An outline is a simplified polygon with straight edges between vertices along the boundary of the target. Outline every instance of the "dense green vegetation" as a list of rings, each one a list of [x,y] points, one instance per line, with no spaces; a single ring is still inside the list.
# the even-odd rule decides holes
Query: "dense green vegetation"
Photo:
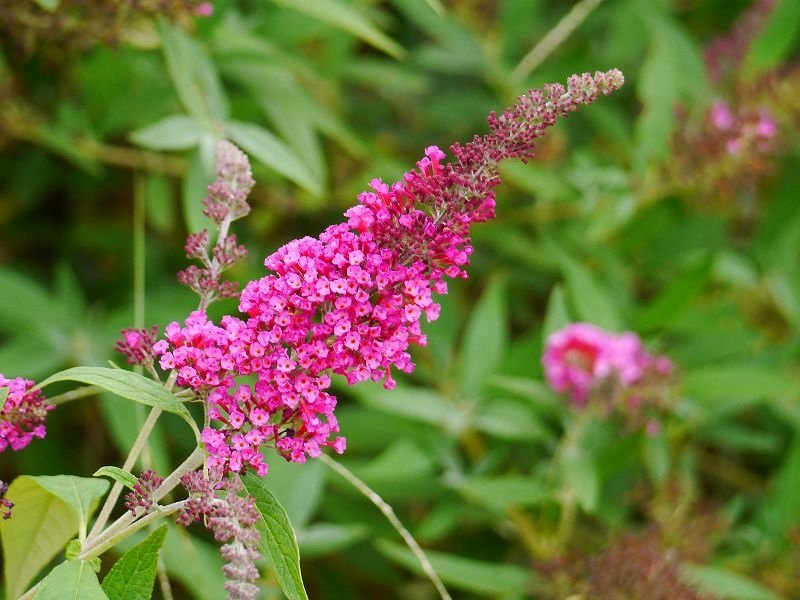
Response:
[[[704,598],[770,600],[800,598],[800,220],[797,127],[800,116],[800,5],[792,0],[754,1],[584,0],[575,4],[549,0],[219,0],[208,17],[189,2],[102,2],[93,14],[78,0],[21,0],[0,8],[0,374],[41,380],[61,368],[125,363],[113,350],[121,328],[182,321],[198,301],[176,282],[186,233],[207,226],[200,202],[214,176],[213,149],[220,137],[233,140],[250,156],[255,180],[251,214],[235,226],[250,255],[227,274],[241,283],[263,276],[263,258],[283,244],[335,224],[373,177],[396,182],[433,143],[443,148],[486,131],[485,115],[509,105],[525,90],[578,73],[619,68],[626,76],[624,89],[559,122],[541,141],[535,161],[502,165],[496,220],[475,227],[469,279],[452,282],[438,321],[427,325],[428,345],[411,353],[418,367],[392,390],[334,380],[338,415],[348,446],[340,460],[387,501],[417,540],[455,598]],[[267,453],[271,471],[263,481],[282,503],[297,534],[307,595],[316,598],[433,598],[437,593],[384,515],[317,459],[298,465]],[[676,370],[650,428],[599,401],[579,410],[548,386],[541,360],[547,336],[571,322],[586,321],[613,332],[636,331],[651,353],[669,356]],[[19,452],[0,452],[0,479],[65,473],[89,477],[101,466],[121,463],[146,415],[144,408],[104,393],[61,405],[47,417],[48,435]],[[224,595],[220,556],[207,531],[169,527],[162,555],[176,597],[217,599]],[[192,432],[175,415],[165,415],[155,429],[146,461],[165,474],[193,450]],[[273,569],[261,563],[262,597],[282,597]],[[236,311],[234,299],[212,305],[213,317]]]

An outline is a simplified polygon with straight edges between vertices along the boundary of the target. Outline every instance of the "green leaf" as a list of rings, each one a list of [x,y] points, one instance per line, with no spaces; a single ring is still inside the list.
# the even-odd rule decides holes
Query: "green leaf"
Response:
[[[307,596],[303,583],[300,568],[299,551],[295,534],[285,510],[259,477],[250,473],[241,479],[249,495],[254,499],[261,518],[257,524],[260,535],[259,548],[262,553],[270,557],[276,576],[284,593],[289,600],[307,600]]]
[[[182,150],[195,147],[201,140],[203,131],[195,120],[185,115],[172,115],[162,119],[155,123],[131,133],[129,137],[136,144],[143,147],[156,150]]]
[[[795,47],[800,30],[800,5],[794,0],[780,0],[771,15],[769,21],[753,42],[744,63],[744,70],[749,73],[766,71],[779,66],[790,54]]]
[[[59,305],[53,301],[51,295],[35,282],[10,270],[0,268],[0,288],[3,292],[0,296],[0,328],[4,331],[28,331],[36,329],[46,332],[54,328],[59,331],[63,330],[63,319],[67,316]]]
[[[36,4],[37,4],[42,8],[50,12],[54,12],[58,8],[60,4],[60,0],[35,0]]]
[[[181,583],[185,588],[191,592],[191,597],[200,600],[217,600],[225,597],[225,578],[222,571],[223,563],[218,547],[189,534],[183,527],[168,524],[169,533],[161,551],[166,569],[171,578]]]
[[[608,330],[617,332],[622,329],[621,319],[615,306],[607,291],[584,266],[565,254],[560,257],[568,290],[577,316],[583,321],[591,323]]]
[[[112,598],[118,598],[128,600],[150,600],[152,594],[157,568],[159,552],[167,534],[167,525],[162,525],[156,529],[143,541],[126,551],[123,555],[114,565],[102,582],[102,589]]]
[[[703,259],[699,264],[672,280],[669,286],[665,289],[655,298],[643,306],[636,320],[636,331],[652,331],[675,319],[691,306],[709,282],[711,271],[711,261]]]
[[[359,38],[378,49],[398,59],[403,57],[404,51],[400,45],[381,31],[370,21],[365,17],[363,12],[352,6],[336,0],[272,0],[277,4],[302,12],[314,18],[344,30]]]
[[[62,366],[69,359],[70,347],[65,344],[39,333],[28,332],[30,333],[21,333],[6,341],[0,346],[0,363],[3,367],[3,372],[37,380],[48,375]]]
[[[669,148],[669,140],[676,122],[674,108],[680,99],[695,104],[707,86],[704,65],[699,49],[687,35],[682,27],[661,7],[648,1],[638,3],[650,38],[650,45],[641,69],[637,87],[637,92],[643,104],[643,109],[636,125],[637,146],[635,156],[637,166],[640,170],[645,168],[650,160],[666,158]]]
[[[564,401],[554,393],[549,386],[540,381],[525,378],[505,376],[492,376],[489,380],[490,385],[494,388],[515,396],[526,400],[538,411],[543,411],[549,413],[562,410],[564,406]]]
[[[474,428],[499,438],[514,441],[552,441],[554,436],[531,411],[530,407],[524,405],[520,402],[509,400],[495,400],[480,404],[472,421]]]
[[[444,583],[469,592],[488,595],[521,595],[532,585],[533,579],[530,569],[518,566],[484,562],[438,552],[425,551],[433,567]],[[375,545],[381,552],[391,559],[419,574],[425,575],[416,556],[406,547],[380,539]]]
[[[365,383],[350,389],[351,393],[365,405],[378,410],[410,419],[436,425],[453,434],[459,434],[468,425],[468,416],[456,406],[434,390],[422,387],[398,386],[389,392],[378,385]]]
[[[79,532],[84,533],[90,517],[98,501],[106,492],[110,485],[108,481],[67,475],[59,475],[57,476],[23,476],[19,479],[28,478],[50,493],[62,500],[71,508],[78,519],[79,527]]]
[[[469,398],[478,397],[488,375],[494,371],[502,359],[507,343],[505,299],[505,289],[503,283],[495,277],[491,282],[471,313],[463,335],[456,367],[456,380],[464,397]]]
[[[565,295],[562,286],[559,284],[554,287],[549,297],[542,332],[543,340],[547,340],[553,333],[565,327],[573,321],[566,303]]]
[[[768,495],[758,508],[762,516],[762,521],[768,522],[778,536],[782,536],[784,532],[795,527],[800,520],[800,435],[795,435],[794,441],[785,453],[780,469],[774,478]]]
[[[37,385],[35,389],[40,388],[59,381],[75,381],[98,386],[121,397],[177,415],[188,423],[199,439],[199,434],[196,424],[185,406],[159,384],[139,374],[126,370],[101,367],[74,367],[52,375]]]
[[[189,114],[200,123],[211,124],[214,119],[221,120],[227,118],[229,111],[228,101],[223,91],[215,66],[203,48],[184,31],[179,27],[173,27],[164,21],[160,21],[158,27],[170,76],[180,99]]]
[[[42,581],[38,592],[35,596],[36,600],[62,600],[69,598],[76,600],[108,600],[108,597],[101,587],[96,574],[89,562],[68,560],[55,567]]]
[[[401,438],[393,441],[385,450],[367,464],[354,469],[357,475],[372,485],[380,485],[390,482],[400,482],[418,481],[433,474],[435,466],[430,453],[422,449],[410,440]]]
[[[2,387],[4,388],[0,388],[0,413],[2,413],[8,398],[10,388],[6,387]]]
[[[175,221],[175,208],[171,185],[169,181],[165,176],[154,173],[147,173],[145,181],[145,189],[146,211],[148,221],[155,229],[161,233],[165,233],[169,232]]]
[[[659,432],[656,436],[646,435],[643,441],[643,446],[644,462],[650,476],[654,483],[661,484],[665,479],[669,473],[670,463],[670,451],[667,439],[663,432]]]
[[[472,477],[462,480],[454,487],[467,498],[478,504],[488,507],[502,513],[512,506],[534,506],[552,498],[553,494],[547,487],[533,477],[518,475],[507,475],[494,477]]]
[[[370,532],[366,524],[360,523],[345,524],[327,523],[316,523],[298,531],[298,543],[306,559],[336,553],[357,543],[367,538]]]
[[[574,495],[580,507],[588,513],[592,513],[597,507],[600,491],[600,482],[596,467],[591,457],[585,453],[573,452],[565,457],[560,466],[564,484]]]
[[[5,594],[7,598],[17,598],[22,594],[39,571],[51,561],[78,532],[79,522],[77,515],[70,505],[44,488],[34,478],[22,476],[14,480],[10,485],[6,497],[15,504],[13,518],[6,520],[0,520],[0,536],[2,540],[5,580]]]
[[[319,461],[309,461],[304,464],[295,463],[282,458],[273,450],[267,450],[265,456],[266,461],[269,465],[269,474],[268,478],[270,489],[286,510],[291,522],[295,527],[300,528],[310,521],[321,501],[324,487],[326,470],[324,465]]]
[[[300,186],[313,195],[319,197],[322,193],[322,183],[311,173],[309,169],[293,150],[278,138],[261,126],[233,121],[228,125],[228,131],[232,139],[246,151],[259,161]]]
[[[130,489],[136,484],[138,480],[136,476],[127,471],[115,466],[103,466],[92,475],[95,477],[108,477]]]
[[[193,153],[189,168],[182,185],[182,208],[187,232],[198,232],[204,229],[211,229],[211,222],[203,213],[202,199],[205,197],[207,188],[214,179],[214,164],[208,164],[204,156],[204,149],[216,143],[213,139],[209,138]]]
[[[682,570],[683,577],[690,583],[694,585],[702,592],[710,594],[722,600],[782,600],[781,596],[746,576],[713,566],[705,566],[685,565]]]

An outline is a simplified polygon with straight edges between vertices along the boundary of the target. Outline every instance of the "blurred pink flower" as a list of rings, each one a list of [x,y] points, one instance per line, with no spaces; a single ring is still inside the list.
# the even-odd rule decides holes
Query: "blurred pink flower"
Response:
[[[205,17],[209,17],[213,15],[214,8],[211,2],[203,2],[195,7],[194,12],[197,16]]]
[[[648,374],[653,373],[663,378],[672,374],[672,363],[668,358],[660,356],[656,357],[646,351],[638,335],[631,332],[612,334],[590,323],[572,323],[548,337],[542,361],[547,379],[553,389],[558,392],[568,394],[574,406],[584,406],[588,401],[591,393],[603,383],[614,381],[624,389],[630,389],[643,381]],[[628,408],[637,409],[647,400],[636,394],[630,394],[626,399]]]
[[[728,130],[733,126],[734,122],[733,114],[727,102],[720,100],[715,101],[709,114],[711,121],[716,128],[723,131]]]

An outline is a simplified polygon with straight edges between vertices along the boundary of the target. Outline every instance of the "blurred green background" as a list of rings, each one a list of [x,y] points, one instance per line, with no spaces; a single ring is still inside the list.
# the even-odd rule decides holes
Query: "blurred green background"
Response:
[[[38,379],[69,365],[105,365],[121,328],[183,319],[197,300],[175,281],[186,233],[205,226],[200,200],[213,176],[213,146],[220,137],[232,139],[251,156],[256,182],[250,216],[235,227],[251,254],[230,276],[243,282],[263,275],[262,258],[287,241],[336,223],[373,176],[395,182],[431,144],[446,146],[486,131],[485,118],[528,89],[585,71],[621,68],[627,80],[622,91],[558,123],[542,141],[535,162],[503,165],[496,221],[476,227],[471,279],[452,283],[439,321],[428,327],[429,345],[414,354],[418,369],[391,392],[367,385],[349,389],[338,381],[339,417],[349,448],[341,460],[388,500],[431,556],[444,581],[458,598],[692,598],[677,574],[705,598],[768,600],[800,598],[800,336],[800,162],[796,134],[800,105],[800,4],[794,0],[617,0],[570,2],[551,0],[218,0],[207,17],[189,0],[98,1],[20,0],[0,7],[0,373]],[[271,456],[268,483],[285,505],[299,536],[306,585],[311,598],[433,598],[434,591],[379,511],[319,463],[287,464]],[[670,355],[679,370],[679,395],[656,436],[571,410],[544,383],[540,361],[545,335],[575,319],[641,335],[650,350]],[[101,464],[120,464],[144,415],[122,401],[102,396],[68,404],[49,415],[47,438],[20,452],[0,455],[0,476],[5,482],[20,474],[93,473]],[[223,592],[218,552],[204,531],[173,530],[164,549],[177,597],[219,598]],[[740,119],[769,118],[778,130],[763,143],[750,136],[736,152],[724,144],[730,132],[709,124],[713,102],[724,102]],[[185,457],[194,442],[179,420],[166,416],[155,433],[151,458],[161,473]],[[261,582],[264,598],[281,597],[267,566]],[[144,316],[134,314],[135,290],[146,292]],[[235,301],[214,304],[214,315],[235,311]]]

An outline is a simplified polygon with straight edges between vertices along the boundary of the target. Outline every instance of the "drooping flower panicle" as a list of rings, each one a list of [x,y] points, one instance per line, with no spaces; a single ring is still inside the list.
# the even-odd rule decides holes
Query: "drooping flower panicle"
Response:
[[[178,515],[178,523],[186,526],[202,518],[207,528],[212,531],[216,540],[224,543],[219,551],[227,564],[222,569],[226,579],[225,586],[229,599],[252,600],[258,596],[258,587],[253,583],[259,575],[255,562],[260,556],[258,550],[259,533],[255,525],[261,517],[251,496],[239,496],[241,484],[238,478],[225,479],[219,469],[211,469],[208,477],[204,477],[202,471],[191,472],[181,477],[181,482],[190,495],[183,510]]]
[[[43,439],[46,433],[45,420],[48,411],[52,410],[56,406],[47,403],[45,396],[40,390],[30,391],[35,382],[20,377],[9,379],[0,374],[0,389],[8,389],[5,403],[0,411],[0,453],[10,447],[14,451],[20,450],[25,447],[35,438]]]
[[[284,458],[300,463],[319,454],[324,445],[343,453],[346,441],[334,435],[340,430],[334,413],[336,398],[328,392],[331,374],[343,375],[349,384],[382,379],[386,388],[394,387],[391,368],[408,373],[414,368],[408,346],[427,343],[419,323],[437,319],[440,308],[432,296],[448,292],[445,278],[464,277],[471,253],[470,225],[493,218],[496,206],[492,188],[500,183],[497,163],[508,158],[532,159],[537,138],[559,118],[622,86],[623,76],[618,70],[570,77],[567,87],[555,84],[530,92],[502,114],[489,116],[490,133],[450,148],[456,160],[446,164],[444,152],[434,146],[427,148],[417,167],[392,186],[377,179],[370,182],[372,190],[359,195],[359,204],[345,212],[346,222],[328,227],[318,238],[307,237],[287,243],[264,261],[271,274],[247,284],[239,298],[243,318],[227,316],[216,326],[200,311],[192,314],[183,326],[173,322],[167,329],[166,338],[154,347],[162,368],[178,370],[178,384],[191,387],[208,399],[209,415],[216,428],[207,427],[202,433],[210,467],[238,473],[247,467],[266,473],[259,450],[265,444],[275,447]],[[253,385],[235,385],[235,376],[255,375]],[[205,243],[200,239],[190,243],[192,255]]]

